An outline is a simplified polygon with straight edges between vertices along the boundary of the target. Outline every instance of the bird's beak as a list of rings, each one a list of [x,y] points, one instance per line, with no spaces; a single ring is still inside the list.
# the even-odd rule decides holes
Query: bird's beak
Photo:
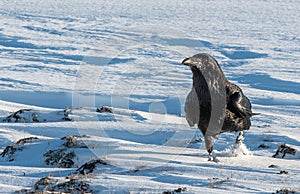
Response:
[[[183,64],[189,66],[191,65],[192,61],[190,58],[187,58],[183,60],[182,63]]]

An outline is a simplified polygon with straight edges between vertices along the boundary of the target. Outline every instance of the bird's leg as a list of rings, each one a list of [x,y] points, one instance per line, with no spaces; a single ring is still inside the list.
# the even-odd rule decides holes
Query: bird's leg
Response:
[[[208,157],[208,161],[213,161],[214,159],[212,154],[212,150],[208,150],[209,156]]]
[[[249,155],[250,154],[249,151],[248,151],[244,148],[242,147],[244,146],[240,146],[243,144],[244,136],[244,132],[242,131],[240,131],[238,137],[237,135],[236,141],[234,147],[234,148],[239,150],[243,152],[242,153],[245,155]]]
[[[236,139],[236,144],[240,144],[243,143],[244,137],[244,132],[242,131],[240,131],[239,134]]]
[[[212,137],[211,136],[205,135],[205,140],[206,146],[209,156],[208,162],[209,161],[213,161],[212,150],[213,152]]]

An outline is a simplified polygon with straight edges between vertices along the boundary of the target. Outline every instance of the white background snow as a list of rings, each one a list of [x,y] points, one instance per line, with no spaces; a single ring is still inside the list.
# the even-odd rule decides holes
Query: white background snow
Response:
[[[91,158],[104,158],[110,166],[96,170],[93,175],[84,177],[96,193],[160,193],[186,187],[186,193],[268,193],[285,188],[300,192],[300,155],[289,158],[272,158],[279,144],[286,143],[299,150],[300,146],[300,20],[300,2],[296,0],[210,1],[191,0],[187,1],[174,0],[146,1],[68,0],[64,1],[0,0],[0,117],[3,118],[22,108],[33,108],[43,117],[51,116],[51,122],[35,123],[7,123],[0,121],[0,147],[2,151],[9,145],[22,138],[34,136],[40,138],[16,153],[14,161],[10,162],[3,157],[0,158],[0,193],[11,193],[25,189],[33,189],[33,185],[41,178],[50,175],[61,180]],[[237,133],[222,134],[215,142],[215,153],[218,159],[218,163],[207,161],[207,153],[201,135],[197,129],[190,129],[184,117],[183,106],[185,98],[192,86],[191,71],[181,64],[182,59],[201,52],[207,52],[218,60],[228,79],[241,87],[253,104],[253,111],[262,114],[252,118],[252,128],[245,133],[245,144],[250,154],[236,157],[230,153]],[[97,145],[90,149],[76,151],[77,159],[74,168],[69,169],[47,166],[44,162],[43,154],[49,150],[59,146],[63,135],[90,135],[84,142],[89,145]],[[68,107],[90,107],[74,110],[72,114],[74,122],[61,121],[57,113]],[[116,114],[96,114],[95,109],[103,105],[111,105]],[[289,174],[278,174],[286,170]],[[269,168],[270,164],[277,167]]]

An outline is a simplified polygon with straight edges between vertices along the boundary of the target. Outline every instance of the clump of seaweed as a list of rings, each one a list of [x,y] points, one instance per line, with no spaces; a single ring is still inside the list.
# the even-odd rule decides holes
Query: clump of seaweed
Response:
[[[68,148],[87,148],[87,147],[82,140],[78,140],[78,138],[84,137],[88,137],[89,136],[85,136],[71,135],[67,135],[69,136],[65,136],[61,138],[61,139],[65,141],[65,143],[63,143],[63,147],[64,146]]]
[[[1,156],[7,160],[9,162],[15,161],[14,156],[17,151],[22,151],[24,146],[24,144],[30,143],[34,142],[32,141],[39,138],[35,137],[28,137],[26,138],[20,139],[15,143],[12,144],[5,147],[3,151],[0,155]]]
[[[25,112],[31,111],[33,109],[21,109],[17,111],[8,116],[4,119],[3,118],[3,122],[29,122],[29,118],[27,118],[21,115],[22,114]],[[35,122],[39,122],[37,121],[33,121],[36,120],[36,116],[34,113],[32,116],[32,121]]]
[[[68,148],[60,148],[56,150],[51,150],[47,151],[43,156],[47,159],[45,159],[45,163],[48,165],[54,166],[62,168],[69,168],[73,167],[74,163],[73,159],[76,157],[75,152],[73,151],[68,152],[67,149]]]
[[[294,188],[284,187],[285,188],[281,188],[281,189],[276,191],[275,193],[278,194],[294,194],[295,192],[295,194],[300,192],[300,189],[299,188],[295,189]]]
[[[16,151],[20,151],[23,149],[20,147],[16,147],[16,145],[15,144],[11,144],[13,145],[6,146],[2,153],[0,154],[2,157],[6,157],[6,159],[9,163],[10,162],[14,161],[14,155]]]
[[[66,108],[63,112],[63,116],[62,120],[67,121],[72,121],[72,119],[69,115],[72,113],[72,109],[70,108]]]
[[[79,173],[83,175],[88,174],[93,172],[96,167],[97,164],[107,165],[107,161],[106,163],[105,161],[101,159],[93,160],[95,159],[91,160],[87,162],[80,167],[76,170],[76,173]]]
[[[86,182],[73,177],[69,179],[70,178],[65,178],[63,181],[61,180],[56,179],[50,176],[47,176],[40,179],[34,184],[34,188],[30,190],[25,189],[20,191],[15,192],[21,194],[22,194],[51,193],[78,193],[82,194],[89,193],[94,193],[89,184]]]
[[[16,144],[21,145],[23,145],[27,143],[32,143],[34,139],[35,140],[39,138],[36,137],[26,137],[28,138],[19,139],[16,143]]]
[[[173,194],[180,193],[188,190],[187,189],[186,187],[181,187],[179,188],[178,188],[172,191],[165,191],[161,194]]]
[[[69,168],[73,167],[75,163],[73,160],[76,156],[75,152],[74,151],[75,148],[88,148],[85,144],[80,138],[87,137],[89,136],[84,135],[82,136],[78,135],[68,135],[61,138],[64,142],[58,149],[50,150],[48,151],[43,155],[45,158],[44,162],[48,165],[49,165],[61,168]],[[68,150],[73,149],[72,152]]]

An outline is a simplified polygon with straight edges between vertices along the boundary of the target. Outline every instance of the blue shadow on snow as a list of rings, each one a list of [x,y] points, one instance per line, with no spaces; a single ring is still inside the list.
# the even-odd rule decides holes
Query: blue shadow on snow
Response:
[[[299,94],[300,94],[300,83],[296,83],[296,82],[282,80],[270,77],[270,75],[262,73],[258,73],[260,74],[248,74],[236,77],[233,77],[233,79],[238,81],[239,83],[248,84],[252,87],[255,88],[265,90],[290,93]]]

